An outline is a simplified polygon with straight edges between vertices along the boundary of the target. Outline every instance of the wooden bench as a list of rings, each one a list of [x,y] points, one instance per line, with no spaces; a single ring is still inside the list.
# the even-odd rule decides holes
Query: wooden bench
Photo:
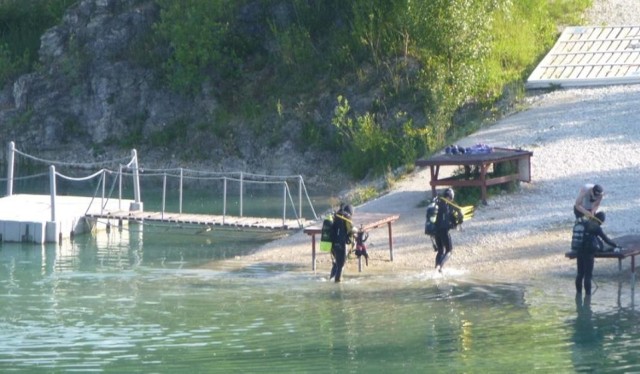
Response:
[[[487,187],[493,185],[516,181],[531,182],[531,170],[530,159],[534,153],[524,150],[494,147],[492,153],[480,154],[439,154],[424,160],[416,160],[415,165],[419,167],[430,167],[432,196],[436,197],[436,186],[464,187],[469,186],[476,186],[481,188],[481,200],[486,205],[487,197]],[[451,177],[439,178],[440,166],[462,166],[465,170],[464,178]],[[510,164],[511,174],[498,176],[491,176],[489,172],[491,168],[504,163]],[[478,175],[473,175],[470,170],[475,166],[478,170]]]
[[[619,252],[609,251],[601,252],[599,251],[595,253],[595,258],[611,258],[618,259],[619,270],[622,270],[622,260],[628,257],[631,257],[631,271],[633,276],[635,277],[635,256],[640,254],[640,235],[626,235],[613,239],[623,250]],[[566,258],[575,259],[577,256],[577,251],[570,251],[564,254]]]
[[[356,212],[353,217],[353,228],[359,229],[362,224],[362,229],[366,232],[382,226],[387,225],[388,229],[388,239],[390,255],[390,260],[393,261],[392,223],[399,219],[399,215],[392,215],[380,213],[360,213]],[[312,246],[312,270],[316,271],[316,259],[317,255],[316,248],[316,235],[321,234],[321,226],[316,225],[310,226],[304,229],[304,233],[311,236]]]

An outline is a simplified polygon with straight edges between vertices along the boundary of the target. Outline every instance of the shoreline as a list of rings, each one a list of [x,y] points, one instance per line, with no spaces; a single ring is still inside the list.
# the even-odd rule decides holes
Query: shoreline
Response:
[[[526,110],[514,113],[458,141],[457,145],[468,146],[481,143],[496,147],[519,148],[534,152],[531,161],[531,183],[521,183],[518,191],[488,197],[487,205],[478,206],[472,219],[463,224],[461,231],[452,231],[453,250],[452,257],[442,270],[446,276],[448,269],[491,281],[528,282],[553,278],[572,290],[576,269],[575,261],[564,258],[564,253],[569,250],[574,219],[572,207],[580,187],[586,183],[601,183],[606,192],[600,209],[608,214],[603,230],[611,237],[640,233],[636,209],[640,204],[640,151],[640,84],[633,85],[562,89],[551,92],[530,92],[525,99]],[[391,191],[375,199],[355,208],[354,218],[359,211],[397,214],[401,217],[393,226],[394,262],[389,261],[386,229],[371,230],[367,243],[371,263],[358,274],[357,259],[348,260],[345,270],[345,280],[361,275],[434,272],[435,258],[430,239],[424,235],[425,208],[420,204],[430,197],[429,169],[417,169],[395,183]],[[311,273],[311,238],[301,231],[261,247],[252,254],[231,260],[239,265],[248,261],[283,264],[287,268]],[[604,26],[640,25],[640,2],[631,0],[594,0],[591,8],[584,13],[585,24]],[[630,259],[624,260],[622,274],[616,261],[597,258],[593,275],[627,279]],[[329,254],[318,255],[316,276],[328,278],[331,262]]]
[[[548,276],[572,279],[575,274],[575,261],[564,258],[564,253],[569,250],[573,220],[572,206],[579,189],[584,183],[597,182],[605,187],[605,197],[600,209],[608,213],[604,231],[611,237],[638,233],[634,202],[640,202],[635,196],[640,180],[640,153],[628,151],[640,148],[640,111],[636,108],[640,99],[640,85],[560,90],[536,96],[527,110],[509,116],[457,142],[463,146],[482,143],[500,147],[521,148],[532,151],[532,183],[521,183],[518,191],[491,196],[486,205],[478,206],[472,219],[462,225],[461,230],[452,230],[453,254],[443,270],[446,275],[448,268],[475,277],[494,281],[525,282]],[[386,228],[371,230],[367,244],[371,260],[360,274],[355,256],[348,260],[345,270],[345,279],[362,275],[434,271],[435,254],[431,248],[431,241],[423,232],[425,213],[424,201],[430,197],[429,168],[415,170],[395,183],[390,192],[355,208],[354,218],[360,212],[398,214],[401,218],[393,224],[394,262],[389,261]],[[301,231],[262,246],[251,254],[230,260],[231,262],[276,263],[298,271],[311,272],[311,237]],[[597,258],[594,275],[619,276],[617,261]],[[316,276],[328,277],[331,263],[329,254],[318,253]],[[623,262],[623,274],[629,274],[629,259]]]

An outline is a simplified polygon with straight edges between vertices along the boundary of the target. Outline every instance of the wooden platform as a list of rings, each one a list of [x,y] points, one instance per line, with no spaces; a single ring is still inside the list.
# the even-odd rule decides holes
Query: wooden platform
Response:
[[[632,274],[635,274],[635,256],[640,255],[640,235],[627,235],[612,239],[614,242],[623,248],[623,250],[619,252],[610,251],[602,252],[596,252],[595,257],[598,258],[607,258],[618,259],[619,270],[622,270],[622,260],[630,256],[631,260],[631,270]],[[568,251],[564,256],[570,259],[575,259],[577,256],[577,251]]]
[[[120,221],[124,220],[128,221],[145,222],[198,225],[212,227],[219,226],[243,228],[251,228],[269,230],[298,230],[311,223],[303,219],[299,220],[284,220],[280,218],[244,217],[231,216],[227,215],[216,215],[158,212],[142,212],[114,211],[103,213],[91,213],[86,216],[96,219]]]
[[[454,187],[475,186],[480,187],[482,201],[486,204],[488,186],[516,181],[531,182],[531,172],[530,159],[534,153],[525,150],[502,148],[493,148],[492,153],[476,154],[441,154],[433,156],[425,160],[416,160],[415,165],[421,167],[429,166],[431,177],[430,184],[432,191],[432,196],[436,197],[436,186],[450,186]],[[465,170],[465,175],[458,177],[448,177],[439,179],[440,166],[462,166]],[[502,163],[511,163],[509,170],[513,170],[509,175],[490,176],[489,172],[491,167]],[[477,167],[478,171],[477,176],[471,173],[471,167]]]
[[[362,229],[366,232],[387,225],[388,229],[388,238],[390,257],[390,261],[393,261],[392,223],[399,219],[399,215],[391,215],[380,213],[356,213],[352,219],[354,228],[359,228],[362,224]],[[312,246],[312,270],[316,271],[316,258],[317,254],[316,249],[316,235],[321,234],[321,225],[313,225],[304,229],[304,233],[311,236]]]
[[[565,28],[556,43],[531,74],[527,80],[525,88],[530,89],[560,87],[574,87],[640,83],[640,25],[628,25],[626,26],[582,26]]]

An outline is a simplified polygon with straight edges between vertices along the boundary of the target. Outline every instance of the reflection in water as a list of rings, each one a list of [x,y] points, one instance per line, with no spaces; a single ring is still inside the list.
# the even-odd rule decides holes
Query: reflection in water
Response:
[[[572,359],[576,371],[585,372],[600,372],[613,371],[636,372],[640,369],[640,364],[636,353],[639,346],[640,328],[638,324],[640,315],[633,307],[628,308],[620,307],[611,311],[596,314],[592,310],[592,297],[575,295],[576,315],[573,323],[572,346]]]
[[[576,314],[573,337],[574,349],[572,357],[577,371],[598,371],[597,369],[602,363],[605,357],[603,350],[603,337],[601,332],[594,326],[593,315],[591,308],[591,296],[587,295],[583,298],[581,294],[576,294],[575,300],[576,306]]]
[[[528,372],[537,369],[548,372],[638,370],[638,358],[634,356],[640,336],[637,326],[637,313],[631,308],[598,305],[604,312],[592,313],[590,305],[545,292],[533,285],[506,284],[467,279],[462,275],[447,277],[435,273],[374,275],[363,272],[340,284],[324,281],[325,276],[304,270],[295,271],[274,263],[235,263],[233,268],[202,269],[200,264],[245,253],[269,237],[257,232],[252,241],[231,231],[198,234],[196,228],[171,228],[135,225],[125,229],[79,237],[59,246],[25,246],[5,243],[0,248],[0,371],[13,370],[33,371],[200,372]],[[602,282],[602,295],[616,287]]]

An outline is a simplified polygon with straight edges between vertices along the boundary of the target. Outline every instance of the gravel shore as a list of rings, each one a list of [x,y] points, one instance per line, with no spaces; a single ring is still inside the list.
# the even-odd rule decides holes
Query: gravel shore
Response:
[[[576,89],[566,89],[528,97],[528,109],[504,118],[495,124],[456,142],[463,147],[481,143],[499,147],[520,148],[532,151],[532,183],[521,183],[518,191],[491,197],[486,206],[480,206],[471,220],[463,224],[461,230],[452,232],[454,247],[453,256],[445,267],[445,272],[463,272],[479,278],[489,277],[495,281],[527,281],[542,274],[571,278],[575,273],[575,263],[565,258],[564,253],[569,249],[573,222],[572,206],[581,186],[586,183],[598,183],[604,186],[605,195],[600,209],[608,214],[604,229],[611,237],[638,233],[640,198],[637,193],[640,180],[640,85]],[[423,232],[425,213],[424,200],[430,197],[429,169],[415,171],[398,182],[388,194],[355,208],[355,217],[360,211],[399,214],[400,218],[393,226],[394,262],[389,261],[386,229],[372,230],[368,243],[371,261],[361,274],[420,272],[433,272],[435,257],[430,240]],[[301,232],[266,245],[253,254],[230,261],[280,263],[305,271],[311,271],[311,239]],[[640,1],[612,1],[594,1],[594,6],[586,15],[593,25],[640,25]],[[618,274],[617,260],[597,260],[596,273]],[[330,271],[330,255],[319,254],[317,266],[319,276]],[[345,271],[345,277],[358,276],[357,261],[351,258]]]

